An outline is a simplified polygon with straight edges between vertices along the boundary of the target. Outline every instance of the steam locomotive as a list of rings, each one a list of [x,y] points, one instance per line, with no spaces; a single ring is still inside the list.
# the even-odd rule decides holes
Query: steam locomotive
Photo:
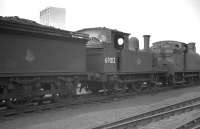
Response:
[[[60,98],[88,94],[95,94],[119,92],[123,91],[128,92],[141,92],[147,89],[151,90],[157,87],[170,86],[186,84],[197,82],[200,77],[200,57],[196,52],[195,43],[191,43],[187,44],[182,42],[174,41],[163,41],[155,42],[151,48],[149,46],[150,35],[144,35],[144,50],[139,50],[139,40],[135,37],[128,38],[130,34],[116,30],[103,27],[91,28],[83,29],[76,32],[67,31],[41,25],[36,22],[16,17],[0,17],[0,103],[0,107],[13,108],[18,105],[24,105],[34,103],[42,104],[46,101],[57,102]]]

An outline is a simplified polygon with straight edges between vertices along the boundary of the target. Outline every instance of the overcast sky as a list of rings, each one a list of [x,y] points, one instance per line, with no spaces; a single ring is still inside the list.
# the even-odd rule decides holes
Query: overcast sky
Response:
[[[0,0],[0,16],[18,16],[24,18],[30,19],[39,22],[39,12],[43,9],[49,6],[59,7],[66,8],[66,29],[73,31],[78,30],[83,28],[94,27],[106,27],[119,30],[130,33],[134,36],[138,37],[140,41],[140,48],[143,48],[143,44],[142,35],[147,34],[151,34],[151,43],[160,40],[174,40],[186,42],[196,42],[197,51],[200,53],[200,0]]]

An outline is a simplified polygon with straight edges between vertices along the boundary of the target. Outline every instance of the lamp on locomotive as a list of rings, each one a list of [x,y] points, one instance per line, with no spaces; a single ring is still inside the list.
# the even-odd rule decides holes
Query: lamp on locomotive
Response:
[[[124,35],[116,34],[114,36],[114,47],[119,50],[123,49],[124,48],[124,44],[125,40],[124,39]]]

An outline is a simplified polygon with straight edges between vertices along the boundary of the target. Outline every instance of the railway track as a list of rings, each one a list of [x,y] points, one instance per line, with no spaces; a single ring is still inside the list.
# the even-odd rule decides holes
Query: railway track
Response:
[[[56,103],[50,103],[41,105],[29,106],[18,107],[15,109],[10,109],[0,110],[0,119],[4,119],[4,117],[9,117],[18,115],[22,114],[26,114],[28,113],[44,111],[49,110],[60,108],[62,108],[79,105],[85,104],[104,103],[110,102],[114,100],[115,99],[122,99],[128,97],[133,96],[136,94],[134,93],[125,93],[121,94],[114,94],[102,96],[103,95],[89,95],[72,98],[64,99]]]
[[[16,115],[32,113],[33,112],[39,112],[43,111],[56,109],[59,108],[63,108],[72,106],[77,105],[88,104],[101,103],[105,103],[110,102],[116,99],[123,99],[129,97],[133,97],[139,93],[131,92],[130,93],[126,92],[123,92],[121,93],[116,93],[108,95],[87,95],[74,97],[66,99],[63,99],[56,103],[51,103],[42,105],[26,106],[20,107],[16,107],[16,109],[10,109],[0,110],[0,120],[5,118],[6,117],[16,116]],[[169,86],[168,88],[163,89],[165,88],[159,89],[158,88],[157,93],[160,92],[168,90],[170,90]],[[149,92],[143,92],[138,94],[140,95],[142,95],[147,93]]]
[[[116,99],[123,99],[128,97],[132,97],[138,94],[136,93],[130,92],[132,93],[119,93],[108,95],[88,95],[72,98],[64,99],[56,103],[51,103],[42,105],[28,106],[24,106],[19,108],[13,109],[0,110],[0,120],[8,119],[8,117],[15,116],[22,114],[26,114],[35,112],[39,112],[43,111],[52,110],[60,108],[65,108],[76,105],[100,103],[105,103],[110,102]],[[164,91],[170,90],[172,89],[168,87],[166,88],[157,89],[157,91],[153,93],[163,92]],[[142,92],[141,94],[140,92],[139,95],[143,95],[152,92]]]
[[[185,123],[184,124],[174,128],[177,129],[200,129],[200,117],[196,117],[198,118],[195,118]]]
[[[93,129],[134,129],[140,126],[144,126],[152,122],[158,121],[169,117],[172,116],[187,112],[194,110],[200,109],[200,97],[198,97],[193,99],[185,101],[175,104],[159,108],[159,109],[154,110],[147,112],[134,116],[123,119],[113,122],[102,125],[92,128]],[[200,118],[196,119],[198,120],[193,120],[196,122],[200,122]],[[189,128],[185,128],[180,127],[175,129],[187,129]]]

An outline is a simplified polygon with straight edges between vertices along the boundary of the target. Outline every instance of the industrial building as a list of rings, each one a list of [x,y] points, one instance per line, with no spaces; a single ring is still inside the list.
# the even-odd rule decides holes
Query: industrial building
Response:
[[[65,8],[49,7],[45,8],[44,10],[40,11],[40,23],[44,25],[51,26],[62,29],[66,28],[65,27]]]

